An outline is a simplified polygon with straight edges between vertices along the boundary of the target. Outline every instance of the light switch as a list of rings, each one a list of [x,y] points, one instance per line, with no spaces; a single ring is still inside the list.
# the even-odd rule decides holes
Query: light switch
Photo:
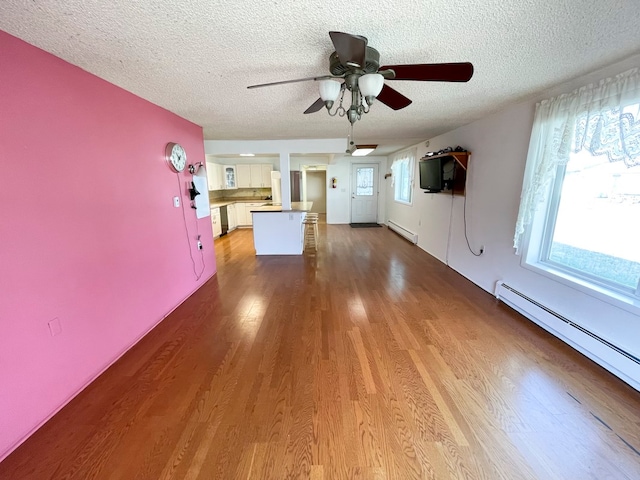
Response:
[[[176,208],[180,207],[180,198],[178,196],[174,196],[176,197],[173,197],[173,203]]]

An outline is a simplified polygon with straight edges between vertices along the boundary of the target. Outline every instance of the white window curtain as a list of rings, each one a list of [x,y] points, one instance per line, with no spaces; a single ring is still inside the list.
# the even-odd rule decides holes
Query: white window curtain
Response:
[[[410,150],[401,152],[395,156],[391,166],[392,176],[392,185],[394,189],[394,200],[407,203],[411,202],[411,193],[413,182],[413,175],[415,155],[414,150]]]
[[[610,162],[623,161],[629,166],[640,165],[640,113],[637,108],[640,101],[640,70],[635,68],[616,76],[557,97],[545,100],[537,104],[526,164],[520,205],[514,237],[514,247],[519,255],[523,235],[545,193],[555,178],[558,166],[568,163],[570,153],[586,149],[593,155],[607,155]]]

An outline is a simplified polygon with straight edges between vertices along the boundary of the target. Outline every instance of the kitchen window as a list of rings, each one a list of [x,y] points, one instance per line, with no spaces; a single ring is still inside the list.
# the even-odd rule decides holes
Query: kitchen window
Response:
[[[640,307],[640,250],[637,246],[640,232],[640,73],[635,69],[617,76],[537,104],[526,169],[514,245],[518,254],[523,246],[522,265],[607,301]]]
[[[394,200],[399,203],[411,205],[412,203],[413,177],[415,158],[415,153],[412,151],[401,152],[401,153],[395,157],[391,167],[392,173],[392,182],[394,190]]]

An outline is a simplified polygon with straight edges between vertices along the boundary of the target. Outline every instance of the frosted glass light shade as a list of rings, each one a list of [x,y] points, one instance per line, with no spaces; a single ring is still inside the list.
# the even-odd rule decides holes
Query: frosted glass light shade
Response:
[[[377,97],[380,93],[384,85],[384,77],[380,74],[375,73],[373,74],[366,74],[359,77],[358,81],[358,85],[360,90],[363,97]]]
[[[319,90],[321,99],[325,102],[329,101],[334,102],[336,101],[340,93],[341,83],[335,80],[330,79],[326,79],[319,82]]]
[[[200,164],[197,168],[195,173],[194,176],[200,177],[207,178],[207,172],[205,166],[202,164]]]

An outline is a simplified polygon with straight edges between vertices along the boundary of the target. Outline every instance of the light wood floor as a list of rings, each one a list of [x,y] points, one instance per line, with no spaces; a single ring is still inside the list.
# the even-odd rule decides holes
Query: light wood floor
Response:
[[[319,251],[296,257],[254,257],[250,230],[237,231],[216,241],[218,274],[0,465],[1,480],[40,479],[371,479],[455,478],[476,479],[639,479],[640,471],[640,394],[502,304],[433,258],[384,228],[353,229],[347,226],[321,226]]]

